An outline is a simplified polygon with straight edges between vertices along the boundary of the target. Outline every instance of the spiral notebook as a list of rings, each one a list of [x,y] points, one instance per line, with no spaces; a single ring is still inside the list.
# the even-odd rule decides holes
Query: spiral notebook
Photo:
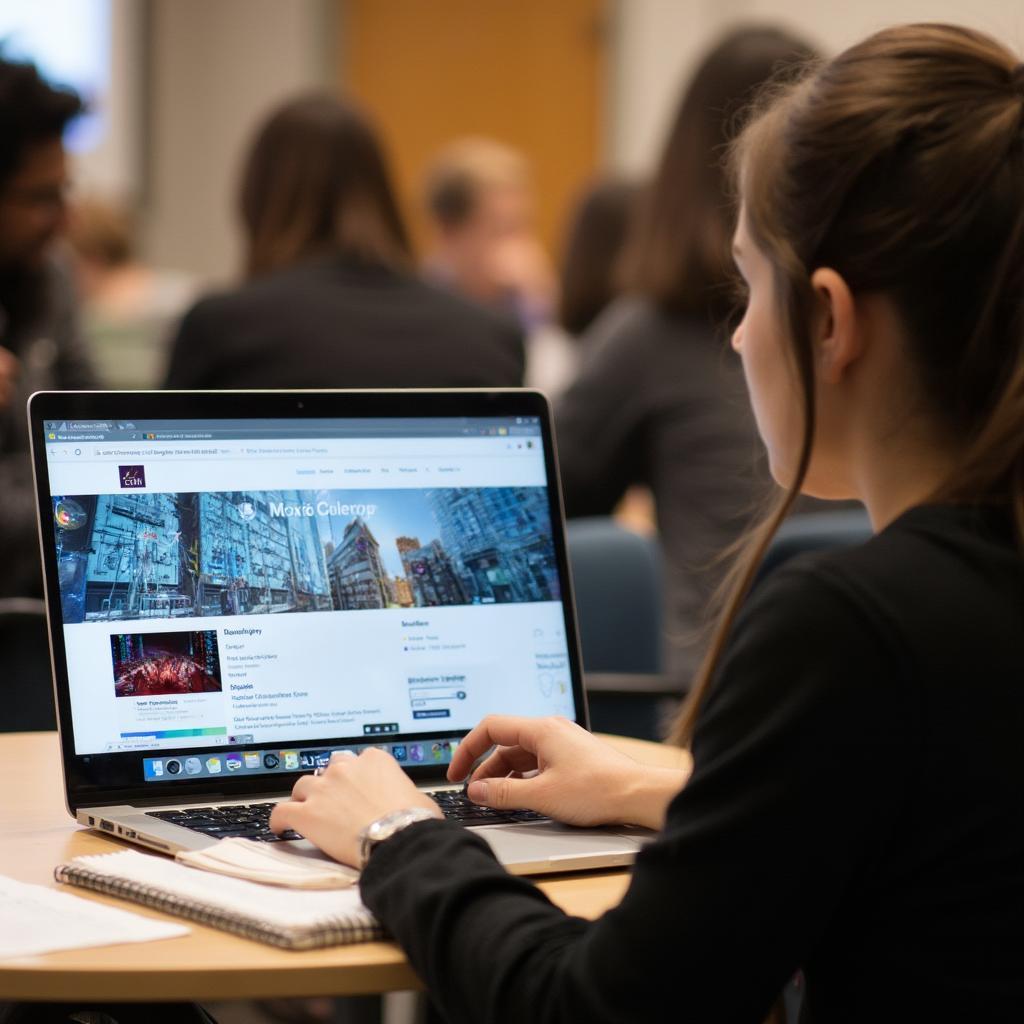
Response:
[[[174,915],[286,949],[304,950],[384,938],[384,931],[361,900],[357,886],[331,890],[305,890],[287,889],[207,872],[158,856],[128,850],[120,852],[80,857],[55,868],[56,881],[127,899]]]

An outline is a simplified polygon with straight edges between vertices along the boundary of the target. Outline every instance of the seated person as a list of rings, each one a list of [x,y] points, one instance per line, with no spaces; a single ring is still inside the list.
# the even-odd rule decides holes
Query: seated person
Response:
[[[0,566],[0,597],[41,596],[42,587],[31,464],[25,408],[27,398],[36,390],[87,388],[96,383],[79,331],[73,290],[66,267],[58,258],[58,244],[66,225],[67,164],[62,139],[66,126],[85,109],[76,93],[47,85],[33,65],[0,60],[0,327]]]
[[[167,346],[185,308],[194,301],[198,281],[186,272],[149,266],[140,260],[136,250],[136,226],[131,212],[125,205],[92,197],[74,203],[69,232],[76,283],[83,302],[82,325],[104,386],[141,389],[157,387],[164,377],[168,357]]]
[[[522,333],[512,321],[418,279],[380,145],[369,122],[354,108],[327,95],[308,95],[284,103],[260,128],[243,172],[240,207],[247,248],[246,282],[234,290],[204,298],[186,314],[172,349],[165,386],[176,388],[311,388],[519,386],[523,380],[524,358]]]
[[[616,1023],[680,1020],[760,1023],[795,970],[805,975],[805,1018],[818,1022],[1018,1022],[1024,1012],[1024,817],[1020,813],[1024,763],[1024,183],[1024,64],[996,39],[951,25],[911,25],[886,29],[768,94],[732,152],[740,207],[732,249],[748,295],[733,338],[772,473],[786,491],[745,552],[714,644],[673,738],[692,747],[693,774],[640,766],[565,719],[488,718],[458,745],[448,776],[459,781],[494,746],[470,778],[469,798],[491,807],[529,807],[573,824],[636,822],[662,831],[641,853],[622,902],[594,922],[566,916],[532,883],[505,873],[480,837],[448,820],[383,750],[333,760],[322,777],[304,776],[271,816],[272,829],[296,829],[340,861],[363,864],[361,897],[405,950],[446,1021]],[[861,546],[794,559],[747,593],[768,541],[801,490],[825,499],[857,498],[866,505],[877,534]]]
[[[682,95],[656,171],[632,222],[619,269],[625,293],[598,318],[581,340],[582,366],[576,379],[556,405],[560,461],[567,516],[609,515],[629,491],[629,511],[635,511],[637,488],[649,489],[665,563],[664,670],[684,692],[691,684],[706,645],[707,610],[726,570],[720,554],[740,538],[768,491],[767,475],[757,455],[756,434],[745,397],[741,372],[726,356],[724,324],[733,305],[728,184],[721,153],[735,131],[737,109],[782,65],[811,56],[810,48],[792,35],[772,28],[742,27],[728,34],[704,57]]]
[[[454,141],[438,155],[426,174],[425,203],[432,230],[425,266],[428,279],[487,306],[514,316],[527,333],[548,323],[554,313],[555,277],[534,225],[534,202],[528,163],[519,152],[494,140],[482,137],[468,137]]]

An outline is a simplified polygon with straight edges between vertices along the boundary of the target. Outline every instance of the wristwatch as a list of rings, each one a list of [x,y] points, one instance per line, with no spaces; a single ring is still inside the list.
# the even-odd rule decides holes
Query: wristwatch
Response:
[[[436,815],[424,806],[397,810],[389,813],[372,822],[360,831],[359,836],[360,868],[365,867],[373,851],[378,845],[402,830],[419,821],[431,819],[438,820]]]

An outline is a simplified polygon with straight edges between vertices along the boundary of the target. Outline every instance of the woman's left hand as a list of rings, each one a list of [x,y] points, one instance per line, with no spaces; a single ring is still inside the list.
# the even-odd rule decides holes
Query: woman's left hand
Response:
[[[416,807],[428,808],[440,819],[443,815],[434,800],[419,791],[391,755],[370,747],[358,756],[335,756],[321,776],[307,775],[300,778],[293,788],[291,799],[277,804],[270,817],[270,828],[277,833],[292,828],[336,860],[354,866],[359,866],[359,834],[362,829],[390,812]]]

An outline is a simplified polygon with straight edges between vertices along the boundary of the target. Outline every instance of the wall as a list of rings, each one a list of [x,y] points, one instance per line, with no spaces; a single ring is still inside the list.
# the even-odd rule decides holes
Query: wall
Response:
[[[616,0],[613,60],[615,86],[609,112],[611,123],[608,164],[625,173],[641,173],[649,168],[656,155],[678,94],[703,50],[722,32],[740,21],[774,22],[803,35],[827,52],[836,52],[885,25],[914,21],[949,21],[983,29],[1024,53],[1024,5],[1018,0],[976,0],[968,5],[964,0],[859,0],[855,3],[838,3],[833,0]]]
[[[233,215],[239,160],[255,124],[271,105],[299,88],[338,82],[336,46],[347,0],[151,0],[147,7],[142,120],[149,133],[139,144],[144,157],[142,189],[147,256],[159,264],[186,268],[214,278],[229,279],[239,267],[239,243]],[[882,26],[908,20],[948,20],[966,23],[997,34],[1020,51],[1024,49],[1024,4],[1014,0],[912,0],[860,0],[855,4],[810,0],[607,0],[610,12],[610,60],[604,164],[625,173],[644,173],[655,159],[678,94],[703,50],[723,31],[740,20],[777,21],[833,52]]]
[[[270,107],[294,91],[332,82],[327,26],[334,4],[315,0],[150,0],[146,46],[149,56],[147,100],[149,138],[142,138],[145,155],[143,206],[147,257],[158,265],[186,268],[210,278],[227,279],[235,275],[240,264],[240,243],[234,220],[235,192],[241,157],[256,124]]]

